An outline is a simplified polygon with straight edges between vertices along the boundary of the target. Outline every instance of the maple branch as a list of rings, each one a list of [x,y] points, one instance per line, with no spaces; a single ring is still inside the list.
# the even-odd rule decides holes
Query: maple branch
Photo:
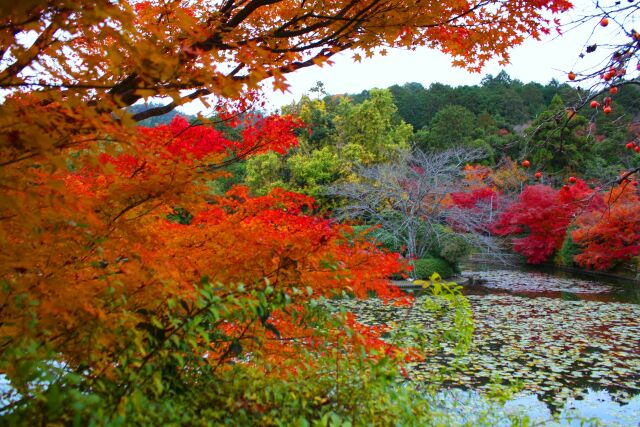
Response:
[[[53,36],[57,29],[51,21],[39,35],[31,46],[27,49],[22,58],[18,57],[15,62],[0,73],[0,81],[6,82],[13,78],[31,63],[41,52],[46,46],[50,45]]]
[[[332,45],[305,61],[298,61],[267,71],[266,78],[274,76],[276,72],[289,73],[305,67],[315,65],[319,59],[323,61],[337,53],[353,47],[351,42],[339,42],[341,38],[349,38],[350,28],[366,20],[361,18],[371,11],[382,0],[374,0],[360,11],[353,17],[345,18],[346,23],[328,35],[315,42],[286,49],[271,48],[264,46],[267,50],[276,53],[288,53],[301,52],[325,45]],[[194,50],[210,51],[215,48],[228,49],[245,45],[250,42],[265,41],[265,36],[239,42],[234,47],[222,43],[222,34],[232,28],[237,26],[260,7],[278,3],[282,0],[253,0],[226,23],[225,28],[203,41],[195,43],[190,47]],[[131,105],[142,98],[136,91],[141,80],[135,71],[121,82],[113,86],[109,91],[119,105],[126,106]],[[173,110],[178,104],[172,103],[149,112],[138,113],[140,118],[133,118],[137,121],[167,113]],[[336,14],[336,19],[342,19],[358,2],[354,0]],[[211,93],[207,88],[201,88],[185,100],[193,100]],[[233,76],[234,80],[244,82],[249,80],[250,75],[236,77],[235,75],[244,64],[240,65],[226,77]],[[321,23],[324,24],[306,28],[302,34],[327,26],[334,21],[326,20]],[[196,55],[186,55],[184,63],[194,59]],[[229,2],[225,5],[229,8],[233,7],[233,2]],[[286,37],[281,34],[278,38]],[[269,36],[274,37],[275,32]],[[294,22],[295,18],[289,22]]]
[[[137,72],[133,72],[121,82],[113,86],[108,93],[123,106],[129,106],[136,102],[143,97],[136,95],[135,92],[138,87],[139,77]]]
[[[203,96],[211,94],[209,90],[205,88],[199,89],[192,93],[188,95],[183,97],[176,103],[175,101],[163,106],[155,107],[149,109],[135,114],[131,118],[136,122],[138,122],[152,117],[159,116],[166,114],[172,111],[177,107],[187,102],[195,100]]]
[[[351,18],[343,18],[357,3],[357,1],[353,1],[344,7],[336,14],[333,16],[325,16],[310,14],[306,14],[295,18],[282,25],[271,34],[277,38],[282,38],[297,37],[327,26],[333,22],[342,20],[353,21]],[[285,31],[286,28],[293,26],[299,22],[307,19],[308,17],[322,19],[322,21],[294,31]]]
[[[108,89],[112,90],[117,85],[89,84],[77,84],[73,83],[63,84],[49,83],[41,81],[37,82],[30,82],[24,81],[22,82],[16,82],[0,83],[0,87],[8,88],[19,87],[38,87],[52,89]],[[138,89],[153,89],[156,87],[138,87]]]
[[[351,32],[347,30],[356,31],[357,25],[362,23],[367,22],[367,14],[374,15],[379,12],[379,8],[374,8],[382,0],[375,0],[353,16],[346,18],[343,16],[358,2],[352,2],[333,17],[328,17],[323,21],[300,30],[296,36],[277,35],[277,30],[271,36],[278,38],[288,38],[303,35],[321,28],[328,27],[333,21],[343,21],[346,23],[335,30],[330,34],[312,43],[304,44],[285,49],[271,48],[267,47],[268,50],[275,53],[288,53],[303,52],[326,45],[332,46],[338,45],[341,39],[350,39]],[[250,40],[253,42],[265,41],[265,37],[261,37]]]
[[[156,197],[158,196],[156,195],[148,195],[148,196],[142,199],[131,204],[123,209],[109,222],[114,223],[121,217],[129,211],[135,208]]]
[[[261,7],[279,3],[283,0],[253,0],[243,9],[236,14],[231,20],[226,23],[226,27],[232,28],[236,27],[246,19],[254,12]]]
[[[215,367],[213,369],[214,374],[229,355],[234,350],[234,344],[242,339],[249,329],[255,322],[258,319],[251,319],[245,326],[238,337],[234,338],[231,343],[225,351],[220,357]]]
[[[305,61],[297,61],[290,64],[281,66],[275,70],[271,70],[266,73],[268,77],[272,77],[278,72],[284,74],[290,73],[303,68],[313,66],[319,61],[325,61],[338,53],[348,49],[353,45],[350,43],[346,43],[342,45],[337,45],[331,48],[324,49],[311,58]],[[144,120],[151,117],[160,116],[170,112],[180,105],[203,97],[213,93],[207,88],[201,88],[190,94],[181,98],[178,102],[172,102],[164,106],[152,108],[136,114],[132,116],[132,119],[137,122]],[[239,64],[228,76],[232,77],[237,81],[249,81],[250,74],[239,76],[233,75],[244,67],[244,64]],[[135,79],[130,80],[132,83]],[[136,101],[141,98],[139,96]]]
[[[420,26],[420,28],[426,28],[450,24],[455,21],[468,15],[492,3],[488,0],[481,2],[479,2],[474,6],[461,13],[441,22]]]

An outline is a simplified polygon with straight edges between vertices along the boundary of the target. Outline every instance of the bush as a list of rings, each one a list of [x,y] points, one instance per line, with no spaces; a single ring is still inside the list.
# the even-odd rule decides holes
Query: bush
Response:
[[[473,248],[462,234],[454,232],[450,227],[439,225],[434,225],[433,229],[433,233],[430,237],[430,243],[428,246],[428,252],[431,257],[441,258],[449,263],[457,272],[457,266],[462,260],[466,259],[471,252]]]
[[[557,254],[556,259],[556,263],[562,265],[571,267],[575,265],[574,258],[576,255],[580,254],[580,247],[576,244],[572,238],[570,230],[567,234],[567,236],[561,248]]]
[[[437,273],[444,278],[452,276],[454,272],[454,270],[448,262],[440,258],[430,257],[414,261],[414,269],[413,274],[416,279],[424,280],[428,280],[433,273]]]
[[[443,235],[439,256],[455,267],[459,262],[467,257],[470,253],[472,248],[466,240],[460,235],[453,233],[449,233],[444,236]]]

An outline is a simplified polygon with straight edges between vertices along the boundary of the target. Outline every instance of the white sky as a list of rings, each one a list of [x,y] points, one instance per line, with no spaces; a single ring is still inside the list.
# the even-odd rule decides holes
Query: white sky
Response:
[[[461,69],[452,67],[451,58],[437,51],[424,48],[414,51],[390,50],[386,57],[379,56],[357,63],[352,60],[353,51],[334,56],[334,66],[304,68],[288,75],[289,92],[283,94],[269,89],[265,90],[269,110],[273,110],[297,100],[319,81],[323,82],[328,94],[356,93],[373,88],[384,88],[397,84],[401,85],[408,82],[417,82],[426,87],[437,82],[453,86],[479,84],[483,76],[487,74],[497,75],[503,68],[512,78],[526,82],[535,81],[546,85],[553,77],[561,82],[567,81],[567,72],[573,70],[578,72],[589,68],[588,60],[604,58],[595,53],[578,62],[578,55],[583,52],[586,44],[596,43],[600,40],[610,40],[620,30],[611,25],[607,28],[599,27],[597,19],[571,30],[558,37],[554,30],[550,36],[540,41],[530,40],[512,50],[510,66],[501,67],[494,61],[485,66],[481,74],[473,74]],[[565,23],[582,16],[595,14],[594,0],[573,0],[575,8],[572,12],[561,17],[561,21]],[[182,109],[192,114],[202,110],[202,104],[196,101]],[[601,0],[600,5],[613,4],[614,0]],[[270,87],[268,81],[265,87]]]

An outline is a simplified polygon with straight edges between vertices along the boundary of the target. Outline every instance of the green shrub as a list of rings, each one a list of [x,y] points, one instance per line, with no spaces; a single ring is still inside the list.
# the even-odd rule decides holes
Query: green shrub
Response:
[[[460,235],[453,233],[449,233],[441,237],[440,253],[439,256],[451,264],[451,265],[456,266],[459,262],[467,257],[470,253],[472,248],[466,240]]]
[[[578,245],[574,242],[571,236],[571,230],[567,230],[567,236],[561,248],[558,252],[556,258],[556,263],[562,265],[570,267],[574,265],[574,257],[580,253],[580,249]]]
[[[224,343],[237,356],[230,362],[213,364],[203,355],[213,337],[222,337],[211,326],[227,313],[226,302],[204,285],[195,299],[175,299],[167,303],[167,310],[162,317],[145,310],[137,327],[122,328],[116,363],[109,364],[109,369],[71,368],[65,363],[53,363],[57,353],[46,351],[35,340],[25,339],[3,350],[10,355],[0,362],[3,372],[12,371],[10,385],[3,385],[4,408],[0,416],[0,425],[26,426],[43,425],[84,425],[105,427],[179,425],[202,426],[276,426],[459,425],[444,412],[437,396],[412,384],[402,384],[401,365],[392,357],[374,357],[366,351],[357,351],[345,358],[342,349],[331,345],[323,346],[323,337],[338,331],[349,331],[325,304],[308,304],[308,316],[320,325],[317,330],[318,344],[296,346],[300,359],[285,359],[280,363],[248,353],[237,340]],[[455,334],[447,332],[436,339],[430,334],[427,342],[439,343],[441,339],[466,346],[472,330],[472,316],[466,299],[459,298],[453,289],[450,294],[441,294],[443,307],[454,310]],[[263,316],[253,309],[266,307],[278,309],[290,306],[284,295],[256,291],[244,296],[239,293],[232,297],[234,306],[242,310],[230,315]],[[162,332],[173,326],[170,340]],[[192,307],[200,312],[196,317],[189,314]]]
[[[444,259],[432,257],[420,259],[413,262],[414,268],[413,274],[416,279],[427,280],[433,273],[437,273],[444,278],[452,276],[454,272],[453,267],[446,261]]]
[[[469,242],[463,235],[454,231],[448,227],[440,225],[436,225],[431,229],[433,230],[428,246],[428,252],[432,257],[441,258],[448,262],[457,272],[457,265],[467,257],[473,249],[472,245]]]

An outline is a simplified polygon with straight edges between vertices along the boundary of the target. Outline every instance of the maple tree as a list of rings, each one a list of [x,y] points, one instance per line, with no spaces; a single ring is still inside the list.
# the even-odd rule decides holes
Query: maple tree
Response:
[[[484,202],[488,202],[493,205],[497,204],[498,200],[498,194],[492,189],[488,187],[473,190],[469,193],[452,193],[451,195],[453,203],[457,206],[468,209],[476,208],[479,203]]]
[[[466,173],[465,178],[466,190],[474,190],[488,186],[499,192],[512,192],[516,190],[520,190],[525,182],[527,181],[528,177],[524,169],[520,167],[517,162],[508,157],[504,157],[500,162],[493,170],[489,168],[477,165],[473,166],[469,165],[465,166]]]
[[[619,262],[627,260],[640,254],[640,198],[634,186],[625,181],[604,194],[604,207],[581,215],[576,220],[577,228],[570,234],[581,251],[573,258],[577,263],[585,267],[603,270],[609,269]]]
[[[546,261],[555,251],[561,248],[565,239],[566,231],[575,214],[593,210],[602,207],[603,203],[602,198],[582,180],[577,180],[575,184],[557,190],[545,185],[526,186],[517,200],[510,204],[492,226],[493,232],[503,236],[522,236],[512,238],[513,249],[527,258],[527,262],[535,264]]]
[[[289,375],[292,369],[304,369],[296,356],[306,351],[307,369],[314,368],[313,360],[351,347],[372,357],[396,355],[394,348],[379,338],[381,331],[366,329],[349,317],[339,321],[308,309],[309,297],[330,296],[342,289],[364,298],[371,291],[385,298],[401,296],[386,278],[403,267],[398,255],[380,251],[371,241],[348,239],[352,229],[313,215],[314,199],[279,189],[263,197],[250,197],[246,187],[237,187],[217,198],[206,198],[206,180],[220,172],[206,172],[225,158],[231,146],[237,152],[283,149],[296,142],[293,132],[300,124],[288,117],[268,117],[243,129],[244,141],[230,141],[212,127],[192,126],[178,117],[170,125],[138,129],[140,139],[132,142],[136,152],[101,152],[93,164],[44,176],[35,168],[31,183],[47,182],[41,198],[31,199],[44,229],[39,236],[29,231],[33,224],[18,216],[3,219],[13,232],[6,237],[11,251],[2,252],[3,278],[2,371],[15,381],[14,392],[28,397],[31,402],[50,401],[57,392],[53,387],[40,395],[21,382],[24,370],[37,360],[56,360],[83,374],[88,387],[105,387],[105,379],[126,389],[136,387],[153,377],[157,388],[174,381],[195,381],[185,369],[229,371],[227,365],[242,354],[251,354],[261,364],[271,363],[272,375]],[[172,220],[176,202],[189,214],[184,221]],[[51,211],[46,199],[64,197],[65,205]],[[111,391],[109,399],[121,399],[121,392]],[[38,406],[18,407],[14,415]],[[41,343],[32,353],[25,350],[34,343]],[[40,415],[55,418],[55,411]],[[142,205],[153,200],[152,209]],[[166,373],[156,378],[158,368]]]
[[[455,56],[457,64],[475,70],[492,57],[508,58],[507,50],[529,36],[548,31],[547,11],[558,13],[572,6],[565,0],[527,2],[483,1],[320,1],[264,0],[201,2],[51,0],[4,3],[0,6],[0,88],[6,91],[0,109],[0,278],[2,282],[0,321],[0,369],[12,381],[3,414],[15,422],[37,424],[85,421],[144,424],[226,422],[275,424],[337,413],[347,419],[394,420],[394,410],[381,388],[388,384],[384,361],[399,361],[408,355],[379,339],[383,329],[365,328],[347,315],[328,315],[315,298],[346,290],[362,297],[372,290],[384,297],[398,296],[387,284],[387,277],[403,267],[397,255],[386,253],[365,239],[351,238],[349,228],[315,216],[312,199],[278,190],[253,199],[242,186],[216,198],[209,194],[206,182],[224,177],[224,166],[252,155],[270,152],[283,153],[296,144],[295,132],[301,124],[292,117],[242,115],[260,98],[255,91],[266,78],[273,78],[277,88],[286,89],[285,75],[303,67],[326,64],[340,51],[371,55],[382,47],[432,46]],[[238,128],[239,138],[230,138],[213,128],[215,121],[202,117],[191,123],[179,118],[167,125],[146,129],[134,126],[139,120],[164,114],[196,98],[216,110],[216,116]],[[166,104],[132,114],[125,108],[150,97],[162,98]],[[293,390],[304,392],[288,413],[276,414],[278,404]],[[352,406],[346,396],[370,402],[368,394],[379,396],[378,405]],[[426,412],[424,404],[415,404],[404,416]]]

